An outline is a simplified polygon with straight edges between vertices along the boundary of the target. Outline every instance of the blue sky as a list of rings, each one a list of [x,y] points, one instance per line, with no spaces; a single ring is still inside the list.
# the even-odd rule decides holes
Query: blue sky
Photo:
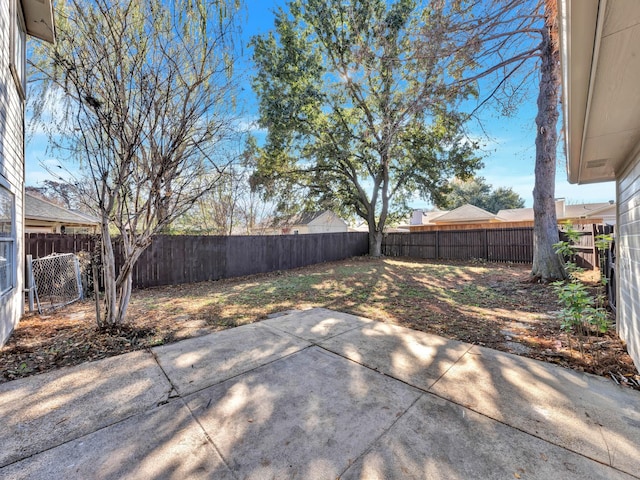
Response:
[[[510,187],[525,199],[526,206],[533,206],[532,192],[534,183],[535,133],[535,95],[523,104],[517,113],[511,117],[501,117],[488,109],[483,115],[483,124],[488,137],[480,140],[484,146],[484,167],[477,174],[484,177],[495,187]],[[615,183],[611,182],[591,185],[571,185],[566,180],[565,160],[563,149],[559,147],[556,186],[556,197],[563,197],[570,203],[604,202],[615,199]],[[46,136],[37,132],[27,139],[26,150],[26,185],[38,186],[44,179],[52,177],[41,164],[48,165],[51,170],[63,173],[57,166],[62,163],[66,168],[73,169],[73,164],[48,157],[46,150]],[[284,0],[249,0],[244,14],[243,39],[245,45],[253,35],[264,33],[273,28],[274,12],[277,5],[284,5]],[[257,116],[257,104],[248,81],[242,96],[247,123]],[[250,52],[246,47],[240,70],[248,68]],[[426,201],[417,201],[411,205],[416,208],[429,207]],[[478,128],[478,137],[482,136]]]

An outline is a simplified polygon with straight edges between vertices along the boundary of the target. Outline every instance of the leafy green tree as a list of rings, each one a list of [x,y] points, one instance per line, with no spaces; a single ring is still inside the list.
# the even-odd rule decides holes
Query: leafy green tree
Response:
[[[524,199],[509,187],[497,187],[492,193],[486,207],[486,210],[495,213],[503,209],[512,209],[523,208],[525,205]]]
[[[468,117],[459,113],[458,104],[476,93],[474,83],[450,83],[464,72],[468,59],[450,46],[454,20],[472,15],[460,2],[397,0],[393,1],[293,0],[277,12],[274,31],[252,40],[257,71],[253,86],[259,98],[260,125],[268,129],[265,146],[249,145],[257,164],[252,183],[268,197],[278,199],[280,210],[295,208],[331,208],[342,214],[355,213],[368,222],[370,255],[381,255],[382,234],[390,214],[406,206],[406,201],[416,194],[437,203],[446,191],[446,179],[455,176],[465,178],[481,165],[474,155],[475,144],[465,139],[462,128]],[[416,44],[423,47],[420,58],[415,55]]]
[[[458,179],[454,179],[449,183],[450,191],[443,199],[442,203],[437,204],[438,208],[445,209],[454,209],[466,204],[471,204],[495,214],[500,210],[505,209],[520,208],[524,207],[524,201],[512,188],[500,187],[494,190],[491,185],[487,183],[483,177],[474,177],[465,181]]]
[[[49,122],[51,143],[79,163],[90,179],[88,193],[102,222],[102,259],[105,288],[104,316],[97,321],[101,327],[112,327],[124,323],[131,292],[134,265],[154,234],[163,230],[214,185],[211,172],[221,173],[227,160],[217,152],[232,133],[231,108],[235,82],[232,76],[233,40],[236,35],[236,0],[58,0],[56,4],[56,44],[37,47],[31,62],[39,80],[33,110],[36,118],[42,118],[45,111],[55,117]],[[110,235],[112,228],[120,234],[121,268],[116,272],[114,245]],[[52,99],[55,109],[46,103]]]

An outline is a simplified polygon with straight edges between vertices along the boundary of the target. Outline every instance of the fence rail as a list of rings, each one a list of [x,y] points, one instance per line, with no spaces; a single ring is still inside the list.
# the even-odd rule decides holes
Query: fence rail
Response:
[[[60,234],[38,233],[26,233],[24,237],[25,255],[32,255],[34,259],[44,257],[56,253],[66,253],[93,252],[99,241],[99,236],[86,234]]]

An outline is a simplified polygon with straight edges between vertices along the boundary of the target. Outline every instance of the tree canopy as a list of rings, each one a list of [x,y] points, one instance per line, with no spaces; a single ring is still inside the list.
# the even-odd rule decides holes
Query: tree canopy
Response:
[[[255,143],[249,146],[257,164],[252,183],[269,197],[278,199],[281,210],[307,206],[329,208],[344,214],[354,213],[369,222],[370,254],[379,256],[383,230],[389,215],[405,206],[407,200],[418,195],[437,203],[445,192],[447,179],[455,176],[465,178],[481,165],[474,153],[476,145],[464,137],[463,126],[468,117],[459,112],[459,103],[475,94],[473,82],[450,84],[467,67],[467,59],[452,47],[453,22],[472,13],[459,2],[397,1],[375,0],[347,2],[339,0],[293,0],[277,12],[274,30],[252,40],[257,73],[253,85],[259,99],[259,124],[268,130],[265,144],[260,147]],[[304,199],[299,206],[295,199]]]
[[[465,181],[458,179],[453,179],[449,184],[450,192],[443,197],[443,201],[436,206],[441,209],[454,209],[466,204],[471,204],[495,214],[500,210],[505,209],[524,208],[524,199],[514,192],[512,188],[506,187],[499,187],[495,189],[482,177],[474,177]]]

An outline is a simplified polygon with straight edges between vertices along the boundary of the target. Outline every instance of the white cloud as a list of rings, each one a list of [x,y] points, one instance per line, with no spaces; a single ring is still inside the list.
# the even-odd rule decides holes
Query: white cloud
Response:
[[[253,117],[245,117],[238,120],[237,129],[242,132],[258,133],[263,134],[267,133],[267,128],[261,128],[258,123],[257,118]]]

